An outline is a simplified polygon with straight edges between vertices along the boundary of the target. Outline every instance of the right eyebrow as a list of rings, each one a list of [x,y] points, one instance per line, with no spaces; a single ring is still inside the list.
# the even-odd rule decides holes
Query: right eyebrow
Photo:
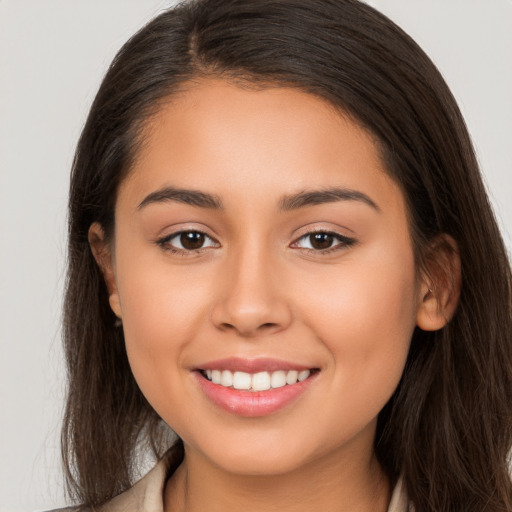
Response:
[[[169,186],[155,191],[146,196],[138,206],[139,211],[140,210],[151,204],[173,201],[195,206],[202,208],[219,210],[223,209],[222,201],[218,196],[191,189],[182,189]]]

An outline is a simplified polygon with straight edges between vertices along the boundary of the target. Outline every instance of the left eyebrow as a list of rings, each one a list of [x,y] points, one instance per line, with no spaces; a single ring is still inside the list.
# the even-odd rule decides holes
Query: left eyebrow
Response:
[[[355,190],[343,188],[329,188],[320,190],[304,191],[295,194],[282,197],[279,204],[281,211],[289,211],[305,207],[310,206],[341,201],[355,201],[364,203],[379,212],[382,210],[379,207],[370,197],[363,193]]]
[[[151,193],[143,199],[143,200],[138,206],[139,210],[151,204],[172,201],[178,202],[202,208],[219,210],[223,208],[222,202],[218,196],[191,189],[183,189],[172,187],[165,187]]]

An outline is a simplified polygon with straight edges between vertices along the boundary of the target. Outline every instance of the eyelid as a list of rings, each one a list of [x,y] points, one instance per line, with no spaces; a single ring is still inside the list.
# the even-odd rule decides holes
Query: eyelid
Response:
[[[202,229],[191,227],[182,227],[155,240],[155,243],[164,250],[175,254],[179,254],[185,256],[191,256],[210,248],[211,247],[220,247],[220,244],[216,238],[212,236]],[[213,242],[213,244],[195,249],[186,249],[172,246],[170,242],[184,233],[200,233]]]
[[[290,245],[290,247],[317,254],[324,254],[348,248],[356,244],[357,240],[353,237],[349,237],[331,229],[321,228],[311,228],[296,238]],[[299,241],[307,237],[319,233],[329,235],[336,239],[339,242],[334,245],[325,249],[320,249],[297,247]]]

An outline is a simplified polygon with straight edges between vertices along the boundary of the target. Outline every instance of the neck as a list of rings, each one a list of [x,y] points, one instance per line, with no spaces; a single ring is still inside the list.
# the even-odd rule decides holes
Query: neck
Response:
[[[386,512],[390,499],[390,483],[372,451],[366,458],[356,458],[337,453],[312,461],[298,469],[280,475],[240,475],[231,473],[213,464],[198,453],[185,446],[185,459],[166,485],[164,500],[166,512],[197,512],[207,510],[211,512],[228,512],[232,511],[257,512],[264,510],[269,512],[285,510],[291,512],[339,511],[348,512]]]

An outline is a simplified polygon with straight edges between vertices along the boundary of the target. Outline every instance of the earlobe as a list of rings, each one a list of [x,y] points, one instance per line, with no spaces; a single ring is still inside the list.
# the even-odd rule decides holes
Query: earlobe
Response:
[[[434,331],[443,328],[452,318],[456,310],[460,296],[461,282],[461,270],[460,257],[457,245],[454,239],[448,235],[441,235],[432,242],[425,259],[425,269],[419,291],[416,325],[424,331]]]
[[[122,318],[119,296],[115,279],[114,264],[112,252],[110,245],[106,240],[104,231],[102,227],[99,223],[95,222],[89,227],[88,238],[89,244],[93,255],[103,275],[107,288],[109,296],[109,303],[112,310],[118,318]]]

